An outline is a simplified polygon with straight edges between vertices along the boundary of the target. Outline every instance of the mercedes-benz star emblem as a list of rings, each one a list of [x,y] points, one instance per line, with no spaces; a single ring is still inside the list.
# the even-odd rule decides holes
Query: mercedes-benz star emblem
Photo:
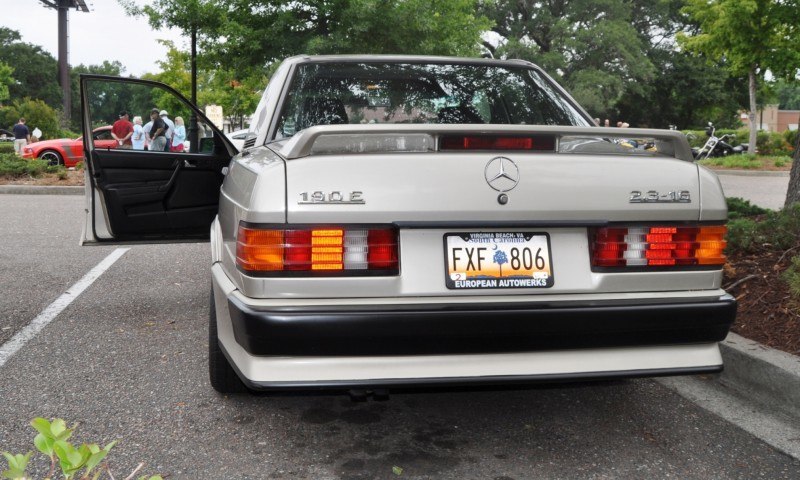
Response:
[[[488,162],[485,168],[485,178],[490,187],[499,192],[506,192],[511,190],[516,187],[519,181],[519,170],[516,164],[508,158],[504,157],[495,157]]]

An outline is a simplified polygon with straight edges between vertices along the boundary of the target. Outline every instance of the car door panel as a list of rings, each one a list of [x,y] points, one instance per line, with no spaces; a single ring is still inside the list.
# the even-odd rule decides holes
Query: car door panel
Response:
[[[106,140],[93,137],[84,144],[92,192],[87,192],[87,200],[92,216],[90,224],[93,231],[84,233],[83,242],[106,242],[150,240],[179,240],[207,238],[210,224],[217,212],[220,186],[224,177],[223,172],[235,151],[231,144],[202,114],[175,91],[156,82],[91,75],[83,75],[81,79],[84,131],[93,125],[110,122],[106,104],[111,92],[118,95],[127,93],[130,99],[121,102],[122,105],[139,103],[138,112],[145,109],[140,105],[151,105],[158,101],[164,101],[164,94],[170,94],[183,115],[193,115],[204,124],[199,130],[204,136],[195,145],[195,151],[168,152],[110,148]]]

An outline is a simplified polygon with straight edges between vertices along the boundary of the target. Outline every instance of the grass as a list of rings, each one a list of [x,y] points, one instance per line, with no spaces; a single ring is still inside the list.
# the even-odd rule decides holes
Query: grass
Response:
[[[726,168],[731,169],[743,169],[750,170],[769,169],[770,167],[781,168],[792,165],[792,158],[785,156],[758,156],[750,154],[738,154],[728,156],[711,158],[699,161],[698,163],[705,166]]]

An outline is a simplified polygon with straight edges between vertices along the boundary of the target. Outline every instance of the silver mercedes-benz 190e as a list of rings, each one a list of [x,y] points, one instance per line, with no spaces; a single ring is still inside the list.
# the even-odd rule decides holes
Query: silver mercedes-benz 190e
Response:
[[[718,346],[735,318],[736,301],[721,288],[726,228],[726,203],[717,176],[693,162],[689,146],[680,132],[596,127],[586,112],[540,68],[524,61],[410,56],[297,56],[284,61],[263,92],[240,154],[213,122],[171,88],[154,82],[90,75],[81,76],[84,130],[114,121],[120,109],[143,116],[144,145],[107,149],[85,140],[88,206],[82,242],[103,244],[208,239],[210,227],[212,285],[209,330],[210,384],[219,391],[319,388],[385,388],[411,385],[505,383],[717,372],[723,367]]]

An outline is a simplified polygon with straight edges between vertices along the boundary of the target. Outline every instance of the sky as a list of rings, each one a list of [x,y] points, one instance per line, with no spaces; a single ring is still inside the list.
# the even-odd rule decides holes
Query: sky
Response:
[[[139,76],[147,72],[157,72],[161,70],[156,63],[164,47],[157,43],[157,39],[173,40],[179,48],[188,48],[188,38],[182,37],[179,30],[153,31],[144,18],[127,16],[116,0],[86,0],[91,12],[69,10],[69,60],[71,65],[100,65],[104,60],[121,62],[127,74]],[[0,17],[0,26],[19,31],[23,42],[39,45],[58,60],[58,27],[56,10],[46,7],[38,0],[0,0],[3,5]]]

